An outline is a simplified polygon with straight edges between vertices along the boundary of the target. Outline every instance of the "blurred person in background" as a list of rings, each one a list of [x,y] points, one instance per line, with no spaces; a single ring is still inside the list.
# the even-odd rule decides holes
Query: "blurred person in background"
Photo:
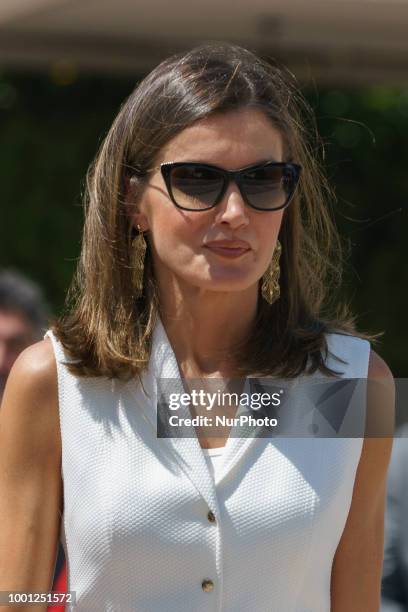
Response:
[[[408,424],[404,423],[396,432],[389,467],[387,482],[387,501],[385,517],[385,530],[384,537],[385,541],[382,583],[382,599],[381,612],[408,612],[408,439]]]
[[[18,271],[11,269],[2,269],[0,273],[0,404],[9,373],[13,364],[22,350],[40,340],[47,328],[50,311],[42,291],[39,285],[30,280]]]

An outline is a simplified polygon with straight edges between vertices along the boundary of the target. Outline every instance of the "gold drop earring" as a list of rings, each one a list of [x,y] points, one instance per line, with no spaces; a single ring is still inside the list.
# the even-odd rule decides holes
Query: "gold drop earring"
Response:
[[[270,263],[262,278],[262,286],[261,290],[263,298],[270,304],[274,303],[280,296],[280,289],[279,282],[280,270],[279,261],[282,249],[281,244],[278,239],[276,245],[276,246]]]
[[[132,281],[134,289],[135,297],[138,298],[142,296],[143,290],[144,262],[147,245],[143,233],[139,224],[137,224],[138,235],[132,240],[130,259],[132,274]]]

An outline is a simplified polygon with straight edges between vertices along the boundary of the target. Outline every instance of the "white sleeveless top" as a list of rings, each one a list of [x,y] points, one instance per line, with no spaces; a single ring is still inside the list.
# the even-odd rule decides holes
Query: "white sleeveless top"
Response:
[[[67,559],[68,590],[76,591],[76,604],[66,609],[82,612],[120,611],[129,612],[329,612],[332,561],[346,522],[363,442],[362,438],[229,437],[214,475],[197,438],[157,438],[157,378],[179,378],[177,362],[162,323],[159,319],[154,330],[151,358],[143,379],[145,391],[136,379],[126,382],[101,378],[80,378],[69,373],[63,362],[69,360],[51,331],[45,335],[51,338],[57,361],[61,437],[64,510],[61,525],[61,539]],[[370,343],[352,336],[327,334],[329,350],[349,362],[345,366],[329,356],[326,363],[349,378],[367,378]]]
[[[213,448],[207,449],[203,448],[202,450],[206,457],[209,463],[209,466],[214,477],[216,473],[217,474],[221,464],[222,464],[222,459],[223,455],[224,447]]]

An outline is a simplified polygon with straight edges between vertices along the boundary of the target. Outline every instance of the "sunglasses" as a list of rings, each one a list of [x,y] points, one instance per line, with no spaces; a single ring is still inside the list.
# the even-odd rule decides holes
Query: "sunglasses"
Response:
[[[301,166],[297,164],[288,162],[275,162],[271,161],[245,167],[239,170],[231,171],[209,164],[190,162],[171,162],[163,163],[159,166],[170,197],[175,206],[183,210],[194,211],[204,211],[215,207],[222,199],[231,181],[235,182],[245,203],[253,209],[264,211],[280,210],[288,206],[294,194],[299,181]]]

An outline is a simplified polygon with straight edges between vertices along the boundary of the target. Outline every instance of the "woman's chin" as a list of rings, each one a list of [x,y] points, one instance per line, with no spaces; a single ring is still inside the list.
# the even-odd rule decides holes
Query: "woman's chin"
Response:
[[[256,281],[240,278],[217,277],[215,278],[212,277],[204,282],[197,282],[197,285],[201,288],[209,291],[220,292],[227,292],[234,293],[247,292],[252,289],[256,292],[257,286]]]

